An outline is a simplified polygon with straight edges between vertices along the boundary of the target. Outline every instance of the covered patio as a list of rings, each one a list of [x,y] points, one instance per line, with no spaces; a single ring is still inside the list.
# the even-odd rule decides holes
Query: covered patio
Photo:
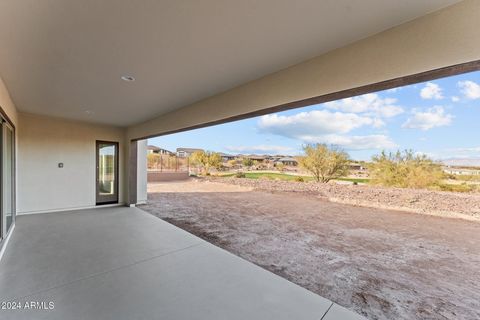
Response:
[[[356,315],[333,303],[154,217],[134,207],[147,201],[146,139],[150,138],[393,88],[456,74],[480,70],[480,2],[475,0],[333,1],[139,1],[9,0],[0,2],[0,278],[0,319],[356,319]],[[12,302],[34,302],[31,309],[12,310]]]
[[[241,319],[362,319],[353,313],[333,303],[263,269],[202,240],[137,208],[115,207],[21,216],[17,218],[16,229],[10,240],[9,247],[0,263],[0,300],[22,306],[20,310],[1,310],[1,319]],[[25,303],[35,302],[36,306],[25,310]]]

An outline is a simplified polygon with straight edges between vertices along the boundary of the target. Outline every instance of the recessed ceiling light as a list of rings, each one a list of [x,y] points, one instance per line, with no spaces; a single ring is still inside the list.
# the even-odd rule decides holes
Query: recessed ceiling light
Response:
[[[135,78],[133,76],[125,75],[120,77],[122,78],[121,79],[125,81],[130,82],[135,81]]]

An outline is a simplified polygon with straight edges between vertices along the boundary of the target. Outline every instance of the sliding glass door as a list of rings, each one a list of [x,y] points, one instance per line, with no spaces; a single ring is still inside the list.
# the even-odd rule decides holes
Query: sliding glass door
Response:
[[[96,202],[98,206],[100,204],[117,203],[118,201],[118,142],[97,141],[96,146],[96,187]]]
[[[1,200],[0,211],[1,220],[0,218],[0,233],[2,241],[7,236],[9,231],[10,231],[15,219],[15,185],[14,172],[15,168],[14,165],[15,161],[14,154],[15,143],[14,138],[14,129],[4,118],[0,118],[1,127],[0,134],[1,135],[0,140],[1,162],[0,166],[1,174],[1,179],[0,188],[1,186],[0,196]]]

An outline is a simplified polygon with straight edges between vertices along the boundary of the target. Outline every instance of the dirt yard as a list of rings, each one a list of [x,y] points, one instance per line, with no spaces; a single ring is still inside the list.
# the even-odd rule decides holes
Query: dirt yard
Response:
[[[367,208],[330,202],[320,197],[305,193],[259,191],[244,186],[197,180],[149,185],[149,203],[141,208],[312,291],[372,319],[480,319],[480,222],[380,209]]]

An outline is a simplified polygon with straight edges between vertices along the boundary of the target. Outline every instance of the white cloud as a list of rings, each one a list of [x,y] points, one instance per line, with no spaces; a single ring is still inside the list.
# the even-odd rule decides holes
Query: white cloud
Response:
[[[231,152],[241,153],[262,154],[266,153],[271,154],[278,154],[287,152],[291,152],[293,149],[289,147],[273,145],[256,145],[254,146],[229,146],[225,147],[225,149]]]
[[[460,87],[462,94],[466,97],[470,99],[479,99],[480,97],[480,85],[472,81],[466,80],[468,81],[462,81],[458,82],[458,86]]]
[[[313,110],[315,111],[303,112],[290,116],[280,116],[276,114],[262,116],[259,121],[258,126],[261,132],[265,132],[283,136],[296,138],[300,136],[307,135],[313,133],[317,135],[335,133],[347,133],[354,129],[364,126],[377,126],[381,124],[377,121],[369,117],[364,117],[351,113],[331,112],[327,110]]]
[[[305,136],[299,137],[302,141],[310,143],[324,143],[330,145],[335,145],[348,150],[363,150],[384,149],[388,149],[395,148],[396,144],[386,135],[374,135],[356,136],[352,136],[332,134],[326,134],[328,135],[310,136],[309,135]]]
[[[452,102],[456,102],[460,101],[460,98],[457,96],[452,96],[451,99]]]
[[[338,146],[350,150],[387,149],[395,147],[395,145],[387,135],[378,134],[376,135],[357,135],[351,136],[346,134],[353,130],[365,126],[370,126],[376,128],[383,126],[384,122],[380,119],[367,117],[352,113],[333,112],[326,110],[315,110],[308,112],[302,112],[295,115],[287,116],[280,116],[276,114],[263,116],[260,119],[258,126],[260,131],[302,141],[308,143],[324,143]]]
[[[399,87],[394,87],[396,88],[392,88],[385,91],[391,93],[395,93],[403,88]]]
[[[378,118],[374,118],[373,121],[372,126],[375,128],[380,128],[385,126],[386,125],[384,121],[382,119]]]
[[[356,97],[353,97],[325,103],[326,108],[352,113],[362,113],[366,115],[387,118],[393,117],[404,112],[403,108],[395,104],[398,100],[391,98],[382,99],[378,94],[371,93]]]
[[[440,86],[434,83],[429,82],[427,83],[426,83],[425,87],[421,89],[420,94],[420,96],[424,99],[433,99],[438,100],[443,99],[442,90]]]
[[[444,108],[440,106],[436,106],[431,108],[424,112],[420,111],[414,109],[412,112],[413,116],[407,119],[407,120],[402,126],[403,128],[418,129],[425,131],[437,127],[446,126],[450,125],[454,115],[446,114]]]

